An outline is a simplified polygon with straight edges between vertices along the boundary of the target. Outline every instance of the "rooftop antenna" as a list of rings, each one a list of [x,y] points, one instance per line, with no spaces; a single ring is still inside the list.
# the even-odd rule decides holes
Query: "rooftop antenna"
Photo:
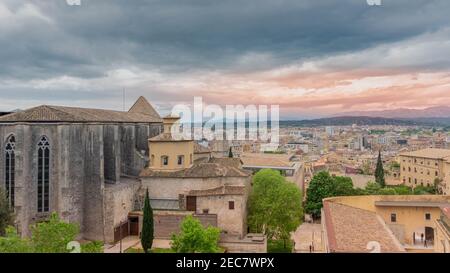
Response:
[[[125,113],[125,87],[123,90],[123,110]]]

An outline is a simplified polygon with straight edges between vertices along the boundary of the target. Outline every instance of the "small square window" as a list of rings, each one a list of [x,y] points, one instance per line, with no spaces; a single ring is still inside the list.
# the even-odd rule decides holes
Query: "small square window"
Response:
[[[209,209],[203,209],[203,214],[209,214]]]
[[[394,222],[392,223],[396,222],[396,215],[397,214],[393,213],[391,215],[391,222]]]
[[[426,213],[425,215],[425,219],[427,220],[431,220],[431,214],[430,213]]]
[[[229,210],[234,210],[235,205],[234,202],[235,201],[229,201]]]

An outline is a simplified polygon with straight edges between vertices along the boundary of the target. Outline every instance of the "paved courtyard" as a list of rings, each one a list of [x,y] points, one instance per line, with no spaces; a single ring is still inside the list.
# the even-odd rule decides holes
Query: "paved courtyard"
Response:
[[[140,240],[138,236],[129,236],[122,239],[122,252],[129,248],[137,245],[138,243],[140,246]],[[119,242],[114,245],[109,247],[105,246],[104,253],[120,253],[120,244]]]
[[[322,244],[322,237],[321,224],[303,223],[305,224],[301,224],[292,236],[293,241],[294,239],[295,245],[295,253],[310,253],[310,246],[314,247],[313,248],[313,252],[324,252]]]

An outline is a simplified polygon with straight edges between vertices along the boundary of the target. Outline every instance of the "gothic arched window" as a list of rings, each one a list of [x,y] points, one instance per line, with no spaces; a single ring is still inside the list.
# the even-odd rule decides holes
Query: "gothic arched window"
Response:
[[[12,209],[14,206],[15,192],[14,188],[15,186],[15,139],[14,135],[11,135],[7,140],[5,148],[5,183],[6,195],[8,200],[11,207]]]
[[[37,191],[38,197],[37,195],[38,205],[37,203],[38,212],[49,212],[49,177],[50,171],[49,173],[50,157],[50,145],[47,137],[43,136],[40,140],[38,144],[38,169],[37,184],[38,188]]]

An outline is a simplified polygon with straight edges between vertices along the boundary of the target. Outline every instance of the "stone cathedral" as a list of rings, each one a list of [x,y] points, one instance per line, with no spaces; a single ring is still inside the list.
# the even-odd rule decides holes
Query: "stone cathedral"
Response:
[[[79,224],[83,238],[106,241],[114,223],[108,223],[108,217],[115,208],[107,203],[108,198],[135,179],[148,163],[148,139],[159,134],[162,128],[162,120],[157,112],[145,98],[140,97],[128,112],[43,105],[20,112],[14,113],[0,117],[0,167],[0,177],[1,185],[6,191],[8,199],[15,212],[17,229],[23,235],[29,235],[29,225],[46,219],[51,212],[57,212],[62,219]]]
[[[193,215],[204,224],[219,227],[221,231],[220,245],[230,252],[266,252],[266,238],[261,234],[249,234],[247,226],[247,201],[251,184],[251,172],[244,170],[240,158],[227,158],[228,148],[218,143],[204,147],[190,139],[175,139],[171,137],[171,127],[179,126],[178,117],[169,116],[162,118],[145,98],[140,97],[128,112],[43,105],[23,111],[0,116],[0,186],[4,188],[11,206],[14,210],[17,231],[24,236],[30,236],[29,226],[37,222],[46,221],[51,213],[56,212],[63,220],[80,225],[81,238],[114,243],[127,236],[139,236],[142,228],[142,210],[144,193],[148,188],[155,219],[155,239],[170,240],[171,234],[178,233],[180,224],[187,215]]]

